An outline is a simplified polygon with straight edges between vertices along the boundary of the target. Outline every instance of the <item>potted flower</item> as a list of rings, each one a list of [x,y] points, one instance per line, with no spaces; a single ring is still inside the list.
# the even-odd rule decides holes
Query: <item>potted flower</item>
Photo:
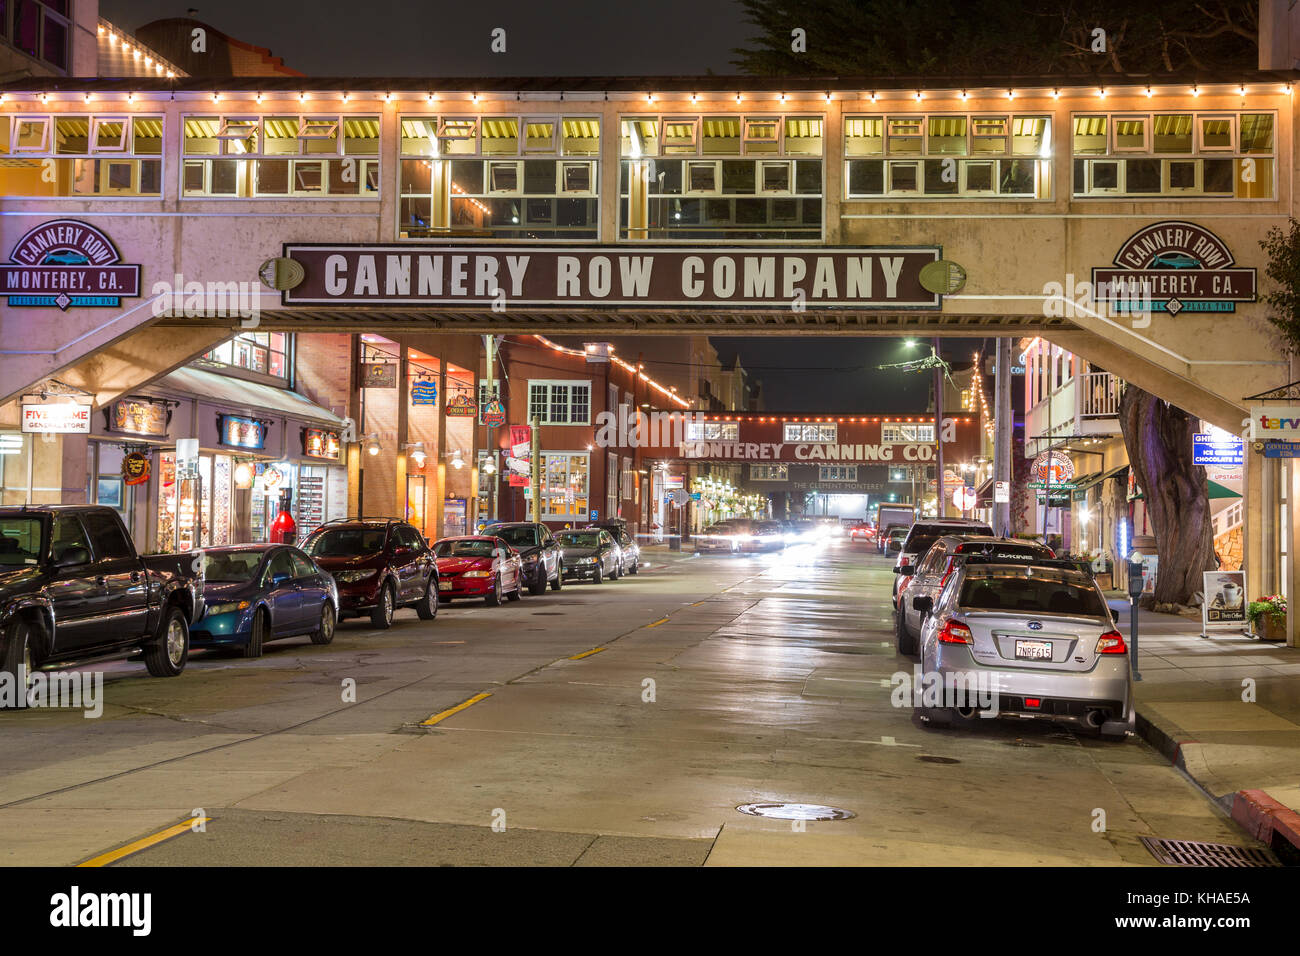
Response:
[[[1286,622],[1287,608],[1286,599],[1281,594],[1274,594],[1249,603],[1247,610],[1247,617],[1255,634],[1265,641],[1284,641],[1286,637]]]

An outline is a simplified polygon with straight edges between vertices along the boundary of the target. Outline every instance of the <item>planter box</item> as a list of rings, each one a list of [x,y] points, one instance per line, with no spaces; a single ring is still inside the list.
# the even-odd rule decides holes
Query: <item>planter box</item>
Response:
[[[1280,617],[1270,614],[1264,614],[1259,619],[1257,625],[1257,633],[1261,640],[1282,642],[1286,641],[1287,626],[1285,616]]]

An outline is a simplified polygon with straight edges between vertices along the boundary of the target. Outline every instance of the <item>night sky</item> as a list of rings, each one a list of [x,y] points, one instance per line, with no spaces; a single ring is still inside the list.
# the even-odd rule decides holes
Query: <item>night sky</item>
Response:
[[[753,31],[732,0],[657,0],[651,4],[585,0],[547,2],[503,0],[490,4],[381,0],[316,0],[307,4],[290,0],[227,0],[206,4],[198,0],[196,17],[236,38],[267,48],[289,67],[314,76],[654,75],[732,73],[732,49],[744,44]],[[738,352],[742,365],[762,381],[766,408],[783,411],[869,412],[923,411],[928,400],[928,374],[875,370],[877,365],[907,358],[899,339],[805,338],[713,339],[726,363]],[[100,16],[129,31],[159,18],[186,16],[192,4],[170,0],[101,0]],[[497,26],[507,29],[507,52],[496,55],[489,50],[491,30]]]

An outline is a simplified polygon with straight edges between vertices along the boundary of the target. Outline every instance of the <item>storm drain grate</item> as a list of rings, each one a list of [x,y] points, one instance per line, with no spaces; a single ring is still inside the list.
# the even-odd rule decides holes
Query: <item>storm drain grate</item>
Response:
[[[1282,864],[1266,849],[1193,841],[1158,838],[1142,836],[1141,841],[1159,862],[1169,865],[1196,867],[1278,867]]]
[[[739,805],[736,809],[742,813],[769,818],[790,820],[819,821],[841,820],[856,817],[853,811],[828,806],[794,803],[763,803]]]

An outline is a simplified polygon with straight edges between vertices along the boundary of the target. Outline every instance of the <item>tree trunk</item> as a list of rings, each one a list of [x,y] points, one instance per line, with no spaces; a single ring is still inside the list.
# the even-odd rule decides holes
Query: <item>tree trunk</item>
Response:
[[[1144,494],[1147,512],[1156,540],[1158,563],[1154,602],[1188,604],[1193,593],[1203,589],[1202,572],[1214,569],[1213,536],[1205,467],[1193,465],[1193,436],[1198,420],[1128,382],[1119,404],[1119,419],[1130,462],[1137,483]]]

